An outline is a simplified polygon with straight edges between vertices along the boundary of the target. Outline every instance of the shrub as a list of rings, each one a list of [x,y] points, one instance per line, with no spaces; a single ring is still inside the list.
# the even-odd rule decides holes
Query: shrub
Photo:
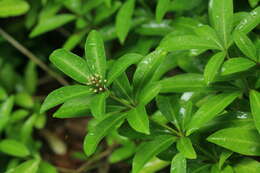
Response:
[[[92,117],[87,126],[87,132],[82,145],[84,153],[89,156],[102,154],[103,146],[113,149],[108,158],[109,164],[127,160],[132,166],[132,173],[150,173],[162,170],[173,173],[209,173],[227,173],[260,172],[260,165],[257,160],[260,155],[260,119],[260,80],[259,75],[260,53],[259,27],[260,19],[260,8],[257,0],[249,0],[248,3],[229,0],[183,0],[137,1],[133,0],[121,1],[99,0],[88,1],[72,0],[60,1],[42,1],[42,3],[32,3],[31,9],[27,15],[25,23],[30,32],[29,37],[34,38],[58,28],[66,35],[71,32],[66,38],[65,43],[51,53],[49,60],[57,69],[58,73],[52,71],[41,62],[36,63],[65,85],[53,91],[47,96],[39,109],[35,109],[37,115],[42,115],[47,111],[57,106],[61,105],[52,115],[56,118],[70,118],[83,117],[88,115]],[[0,140],[0,150],[8,154],[15,155],[2,146],[20,145],[21,150],[15,156],[26,156],[30,153],[26,147],[26,143],[10,140],[7,132],[7,139]],[[26,13],[29,5],[26,1],[19,1],[20,10],[15,13],[8,11],[0,12],[1,16],[12,16]],[[18,93],[17,105],[28,107],[23,100],[24,94]],[[75,81],[69,84],[61,77],[59,71]],[[39,154],[36,154],[37,167],[31,172],[36,172],[41,161]],[[30,89],[26,92],[34,95],[35,87],[27,84]],[[3,103],[2,108],[8,103],[12,104],[12,95]],[[14,169],[19,171],[25,168],[20,165]],[[2,0],[4,5],[14,1]],[[41,7],[40,16],[35,15]],[[106,141],[107,145],[101,145],[101,141]],[[22,164],[27,164],[34,161],[30,160]],[[30,150],[38,152],[39,148]],[[49,50],[55,48],[47,46]],[[71,21],[74,25],[68,26]],[[30,138],[31,143],[36,142]],[[66,28],[60,28],[66,24]],[[6,33],[2,34],[6,39]],[[8,130],[7,126],[2,127]]]

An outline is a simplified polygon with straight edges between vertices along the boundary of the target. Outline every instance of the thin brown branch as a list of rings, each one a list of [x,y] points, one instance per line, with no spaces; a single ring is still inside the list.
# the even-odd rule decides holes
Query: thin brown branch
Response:
[[[64,85],[68,85],[68,82],[61,76],[57,73],[53,71],[43,62],[38,58],[29,50],[16,40],[13,37],[7,33],[1,28],[0,29],[0,35],[5,39],[14,47],[36,64],[49,74],[51,76],[57,80],[60,84]]]

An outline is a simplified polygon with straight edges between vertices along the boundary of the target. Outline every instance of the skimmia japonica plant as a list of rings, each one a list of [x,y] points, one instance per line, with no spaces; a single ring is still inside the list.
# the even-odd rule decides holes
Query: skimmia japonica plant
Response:
[[[34,103],[26,104],[25,98],[29,98],[33,93],[25,91],[14,96],[10,96],[15,92],[5,90],[8,80],[0,79],[0,133],[4,134],[5,139],[0,138],[0,152],[11,157],[3,159],[7,166],[0,169],[9,173],[29,173],[43,172],[47,168],[53,172],[57,172],[52,166],[42,160],[38,151],[40,147],[33,139],[32,134],[33,127],[43,128],[44,122],[43,113],[61,104],[61,107],[52,115],[57,118],[72,118],[92,115],[93,119],[89,123],[83,145],[84,151],[87,156],[94,155],[102,150],[100,143],[105,140],[108,145],[116,144],[116,148],[109,157],[109,162],[114,163],[125,160],[132,164],[132,173],[152,173],[165,168],[166,172],[177,173],[260,173],[259,157],[260,153],[260,42],[259,34],[260,10],[257,0],[249,0],[250,5],[254,8],[250,11],[244,11],[234,10],[235,1],[229,0],[212,0],[208,1],[198,0],[191,1],[183,0],[162,0],[156,1],[156,8],[155,21],[150,19],[153,15],[146,3],[142,0],[138,1],[143,7],[135,10],[136,0],[118,1],[100,0],[78,1],[72,5],[72,0],[67,0],[63,2],[58,1],[42,1],[42,4],[47,4],[40,13],[39,21],[29,34],[33,38],[57,28],[75,20],[75,30],[65,43],[62,49],[55,50],[50,56],[50,60],[57,68],[75,81],[75,83],[56,89],[48,95],[42,105],[39,113],[38,107]],[[22,14],[30,8],[25,0],[0,0],[0,17],[10,16]],[[111,49],[111,45],[105,43],[118,37],[120,44],[130,45],[125,42],[128,34],[128,40],[133,40],[139,37],[139,42],[130,49],[117,51],[113,56],[104,48]],[[84,57],[78,56],[70,51],[81,42],[87,34]],[[26,25],[30,29],[36,21],[35,17],[39,7],[36,3],[28,15]],[[19,4],[20,11],[4,10],[7,5],[12,3]],[[56,14],[63,6],[74,14]],[[1,67],[1,74],[11,74],[10,68]],[[172,11],[177,12],[173,20],[165,14]],[[115,18],[115,26],[105,22],[110,17]],[[190,14],[186,16],[183,12],[195,8],[194,15]],[[195,5],[208,3],[208,14],[203,13],[206,5],[197,6]],[[89,12],[94,9],[96,10],[95,17]],[[32,77],[27,80],[29,88]],[[12,112],[14,104],[18,109]],[[104,1],[107,6],[100,6]],[[118,11],[117,16],[112,17]]]
[[[260,7],[257,7],[250,12],[238,12],[234,13],[232,0],[209,0],[208,18],[201,20],[185,17],[178,18],[175,24],[176,28],[164,37],[158,46],[151,52],[146,55],[131,52],[118,57],[107,58],[102,37],[99,31],[93,30],[88,34],[85,46],[85,53],[83,58],[65,49],[55,50],[50,56],[50,61],[61,71],[76,81],[77,84],[62,87],[50,93],[45,100],[41,108],[42,113],[58,105],[63,104],[52,116],[59,118],[66,118],[83,116],[91,114],[95,125],[90,124],[83,144],[84,152],[89,156],[95,153],[102,139],[106,138],[108,143],[116,143],[121,145],[109,158],[112,163],[130,158],[132,165],[132,173],[139,173],[147,171],[147,165],[154,165],[151,172],[159,170],[171,164],[170,173],[209,173],[229,173],[260,172],[260,165],[257,160],[260,155],[260,64],[260,37],[253,30],[257,28],[260,21]],[[159,3],[158,11],[166,7]],[[177,74],[173,73],[177,66],[180,69]],[[167,5],[167,0],[161,2]],[[127,3],[132,4],[131,0]],[[179,74],[182,69],[183,73]]]

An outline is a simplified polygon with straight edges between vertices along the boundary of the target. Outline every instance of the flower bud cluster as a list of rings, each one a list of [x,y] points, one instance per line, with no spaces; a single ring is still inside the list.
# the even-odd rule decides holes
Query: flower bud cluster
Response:
[[[88,78],[89,82],[86,85],[91,87],[91,89],[94,93],[98,93],[102,92],[106,90],[105,83],[106,85],[107,80],[102,78],[103,77],[97,74],[95,74],[93,75]]]

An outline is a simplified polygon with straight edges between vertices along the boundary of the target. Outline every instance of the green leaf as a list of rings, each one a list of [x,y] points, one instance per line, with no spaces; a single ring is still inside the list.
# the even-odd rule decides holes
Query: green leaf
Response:
[[[39,164],[39,169],[37,173],[58,173],[56,168],[52,165],[49,163],[45,161],[41,161],[40,166]]]
[[[13,111],[11,116],[10,123],[15,123],[19,121],[28,116],[30,112],[27,110],[23,109],[20,109]]]
[[[48,95],[44,101],[44,103],[42,104],[40,112],[42,113],[43,112],[58,105],[63,103],[68,100],[78,97],[83,96],[87,96],[91,94],[93,92],[91,92],[89,87],[81,85],[71,85],[73,86],[68,86],[62,87],[53,91]]]
[[[141,144],[138,148],[135,157],[134,155],[133,164],[132,173],[139,173],[147,162],[155,156],[168,148],[172,145],[175,140],[176,142],[176,137],[168,135],[164,135],[157,137],[152,141]]]
[[[9,121],[11,112],[13,108],[14,102],[14,97],[12,96],[8,98],[5,102],[0,105],[0,134],[3,129],[4,129],[8,122]]]
[[[204,71],[204,75],[205,81],[207,84],[208,85],[213,82],[215,78],[218,74],[220,70],[220,68],[225,58],[226,54],[225,52],[220,52],[211,57],[206,66]]]
[[[90,130],[86,137],[85,136],[83,147],[84,145],[84,151],[88,156],[93,154],[95,151],[99,142],[111,131],[114,129],[116,129],[119,124],[123,121],[127,114],[113,114],[109,116],[108,116],[103,120],[98,123],[94,128]]]
[[[162,93],[175,92],[179,92],[196,91],[200,91],[206,88],[207,85],[206,84],[204,80],[204,78],[201,74],[185,73],[187,74],[182,74],[167,78],[160,81],[162,87],[161,90]]]
[[[50,61],[60,70],[78,82],[86,84],[88,81],[91,74],[90,73],[88,65],[82,58],[64,49],[57,49],[59,50],[55,50],[50,56]]]
[[[125,72],[126,69],[133,64],[135,64],[139,62],[143,57],[142,55],[134,53],[130,53],[125,55],[124,55],[116,60],[113,64],[108,73],[108,85],[109,85],[118,77],[124,72]]]
[[[250,93],[250,104],[251,110],[254,120],[254,121],[256,128],[260,134],[260,93],[254,90],[251,90]]]
[[[90,103],[92,96],[88,95],[87,96],[83,96],[77,97],[73,99],[71,99],[65,102],[53,115],[53,117],[58,118],[69,118],[85,116],[89,114],[90,114],[89,111]]]
[[[192,159],[196,159],[197,157],[196,153],[192,145],[191,140],[187,137],[181,137],[177,142],[177,148],[180,153],[182,153],[182,154],[185,158]]]
[[[34,94],[36,90],[38,82],[38,76],[36,66],[36,64],[31,61],[29,61],[26,67],[25,72],[25,77],[24,79],[26,91],[30,94]]]
[[[242,32],[246,34],[253,30],[260,22],[260,7],[257,7],[248,14],[246,15],[248,16],[244,17],[236,27],[235,30],[241,31]]]
[[[68,38],[64,44],[63,43],[63,48],[69,51],[75,48],[83,39],[86,33],[85,31],[80,31],[82,32],[77,32],[68,37]]]
[[[32,95],[31,97],[28,93],[24,92],[19,92],[21,93],[17,93],[15,96],[15,104],[24,108],[32,108],[34,105],[34,101],[32,97]]]
[[[259,0],[248,0],[251,7],[253,8],[257,6],[259,2]]]
[[[211,27],[207,25],[205,25],[199,24],[197,28],[194,29],[195,33],[202,38],[206,38],[208,41],[212,41],[211,42],[216,44],[219,48],[223,50],[224,49],[222,45],[222,43],[218,36],[217,32]]]
[[[160,48],[167,51],[173,51],[184,50],[197,49],[201,49],[205,50],[210,49],[214,49],[221,50],[221,48],[213,42],[204,38],[198,37],[200,36],[190,35],[183,35],[179,36],[169,36],[162,40],[162,41],[159,46],[159,48]]]
[[[124,73],[120,76],[115,80],[114,79],[113,85],[114,91],[116,91],[119,96],[123,98],[128,100],[129,101],[133,101],[132,97],[133,93],[132,94],[133,89],[132,86],[131,86],[127,76],[126,73]]]
[[[212,25],[215,29],[216,30],[219,37],[222,42],[224,48],[225,46],[226,50],[229,46],[229,42],[231,41],[231,36],[230,34],[233,28],[233,0],[211,0],[209,3],[209,11],[210,21]]]
[[[243,53],[245,55],[255,61],[257,61],[257,51],[255,46],[251,40],[249,39],[245,33],[237,31],[235,31],[233,35],[234,40],[237,46]]]
[[[132,17],[134,10],[135,4],[135,0],[127,0],[122,6],[117,14],[116,19],[116,33],[121,43],[125,43],[124,42],[130,29],[132,21]]]
[[[90,109],[93,116],[97,119],[99,119],[99,120],[104,118],[105,114],[106,99],[108,96],[108,92],[105,92],[98,94],[92,97],[90,103]]]
[[[227,165],[222,171],[221,173],[234,173],[233,168],[231,166]]]
[[[185,157],[184,158],[183,154],[179,153],[175,155],[171,163],[171,168],[170,173],[186,173],[187,165]]]
[[[221,171],[223,164],[224,166],[225,161],[234,153],[228,150],[223,150],[225,151],[221,152],[219,162],[218,167]]]
[[[34,113],[34,114],[31,115],[23,124],[21,128],[20,133],[19,140],[24,143],[28,143],[30,139],[31,141],[32,139],[31,140],[32,135],[34,126],[36,121],[38,117],[38,115]]]
[[[120,1],[116,1],[114,2],[112,7],[105,6],[103,5],[96,9],[96,11],[94,21],[95,24],[99,24],[99,23],[104,21],[109,17],[113,15],[119,8],[120,6],[121,8],[122,3]]]
[[[7,96],[7,93],[4,88],[0,86],[0,101],[1,101],[7,98],[8,94]]]
[[[103,40],[100,34],[95,30],[94,30],[90,32],[87,38],[85,45],[85,56],[87,60],[89,66],[92,72],[101,75],[103,78],[107,76],[105,76],[106,68],[106,58],[104,45]]]
[[[124,145],[120,148],[115,150],[109,157],[109,162],[112,163],[116,163],[118,162],[126,159],[133,155],[135,153],[136,147],[134,143],[132,142],[128,142],[128,143]]]
[[[187,127],[187,135],[189,135],[200,128],[201,127],[206,123],[213,119],[214,118],[220,113],[230,104],[241,94],[238,92],[234,92],[232,93],[224,93],[216,95],[208,99],[206,103],[201,106],[195,114],[194,114]]]
[[[138,95],[141,89],[145,87],[144,86],[148,84],[152,78],[153,75],[158,67],[163,61],[165,58],[166,52],[158,49],[149,54],[145,57],[142,60],[138,65],[136,70],[134,74],[133,81],[134,86],[136,91],[136,95]]]
[[[167,96],[159,95],[158,97],[157,95],[156,102],[159,109],[163,115],[164,116],[165,116],[168,121],[173,122],[174,125],[179,129],[180,129],[180,127],[178,113],[179,108],[178,101],[178,97],[176,96]]]
[[[149,134],[150,134],[149,123],[148,115],[147,114],[144,106],[140,105],[135,108],[131,109],[127,114],[127,119],[131,127],[137,131],[142,133]]]
[[[28,11],[30,7],[27,1],[19,0],[1,0],[0,3],[0,18],[2,18],[14,16],[18,16],[24,14]]]
[[[229,128],[220,130],[211,135],[207,138],[208,141],[230,150],[244,155],[255,156],[259,156],[260,154],[260,136],[257,130],[250,128],[243,128],[239,127],[237,128]]]
[[[27,147],[22,143],[18,141],[10,139],[5,139],[0,141],[0,151],[6,154],[17,157],[25,157],[29,155],[30,153]]]
[[[245,71],[256,65],[254,62],[245,58],[241,58],[240,57],[236,58],[233,58],[226,61],[224,63],[221,69],[221,75],[226,76],[224,75],[229,75],[231,74],[240,72]]]
[[[29,36],[32,38],[38,36],[42,34],[50,31],[60,27],[74,20],[75,18],[75,16],[70,14],[58,14],[60,15],[53,16],[41,21],[40,22],[31,32]]]
[[[160,91],[161,87],[160,83],[159,82],[149,83],[146,87],[144,87],[138,96],[138,98],[139,104],[144,105],[148,104],[153,98],[157,96]]]
[[[87,1],[82,1],[84,2],[82,11],[83,13],[84,14],[85,14],[95,8],[101,5],[104,1],[105,0],[89,0]]]
[[[168,10],[169,9],[170,1],[171,0],[159,0],[158,2],[157,0],[156,11],[156,20],[158,23],[161,22],[164,16]]]
[[[249,158],[245,158],[243,159],[238,163],[235,165],[234,166],[235,173],[259,173],[260,171],[260,163],[257,161]]]
[[[34,159],[30,160],[24,162],[10,171],[7,172],[9,173],[37,173],[38,168],[39,166],[40,160]]]

